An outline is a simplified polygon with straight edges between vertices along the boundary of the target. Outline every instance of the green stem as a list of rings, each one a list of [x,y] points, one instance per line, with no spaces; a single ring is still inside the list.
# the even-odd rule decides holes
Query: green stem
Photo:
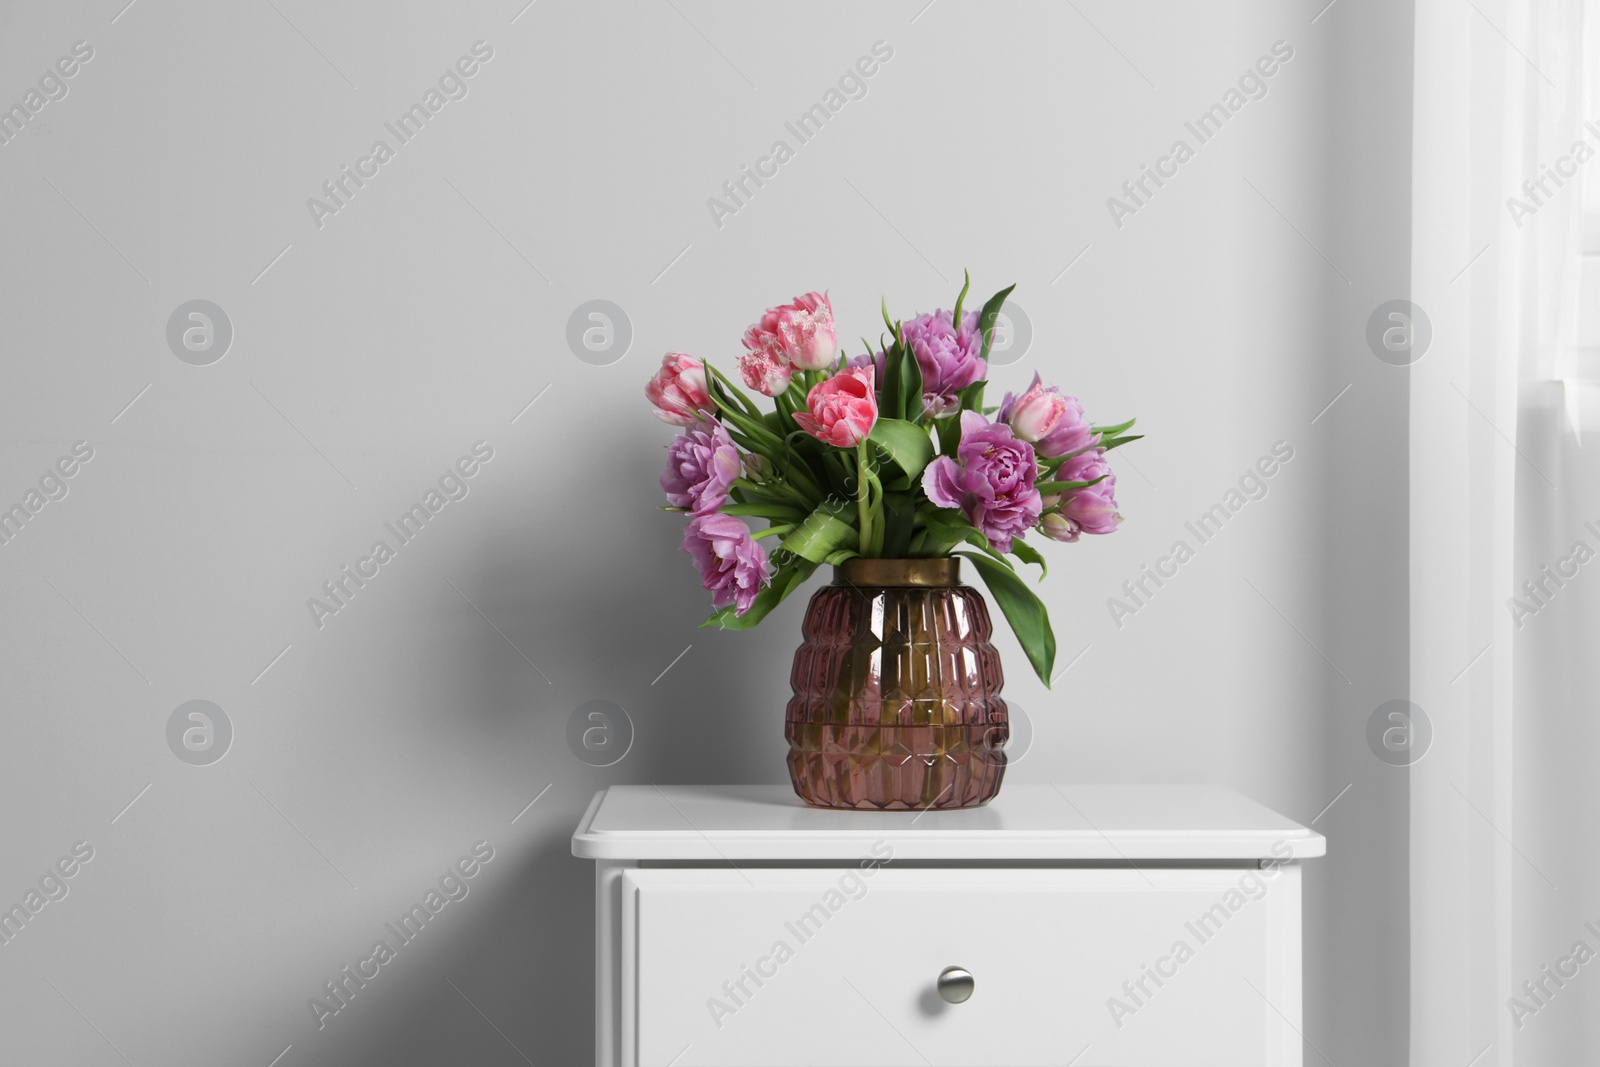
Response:
[[[864,556],[868,554],[871,538],[871,514],[869,502],[869,489],[867,469],[867,442],[864,438],[857,446],[857,498],[859,525],[858,551]]]
[[[881,481],[873,470],[869,475],[869,513],[875,516],[883,514],[883,491]],[[870,547],[872,558],[882,557],[887,516],[884,523],[874,522]]]

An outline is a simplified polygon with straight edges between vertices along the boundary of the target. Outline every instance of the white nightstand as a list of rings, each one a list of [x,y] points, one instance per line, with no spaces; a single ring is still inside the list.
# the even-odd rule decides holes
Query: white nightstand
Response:
[[[601,1067],[925,1067],[937,1065],[1120,1067],[1300,1067],[1301,1057],[1301,873],[1297,860],[1324,855],[1324,837],[1231,791],[1208,786],[1008,786],[984,809],[919,814],[833,811],[805,807],[786,786],[614,786],[596,795],[573,838],[573,855],[596,861],[597,1064]]]

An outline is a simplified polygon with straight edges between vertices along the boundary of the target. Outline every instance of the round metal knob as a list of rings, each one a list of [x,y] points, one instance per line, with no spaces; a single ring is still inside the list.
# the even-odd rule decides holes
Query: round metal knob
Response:
[[[964,968],[952,966],[944,969],[940,974],[937,981],[937,987],[939,994],[946,1002],[954,1004],[962,1003],[970,999],[975,990],[975,980],[972,974]]]

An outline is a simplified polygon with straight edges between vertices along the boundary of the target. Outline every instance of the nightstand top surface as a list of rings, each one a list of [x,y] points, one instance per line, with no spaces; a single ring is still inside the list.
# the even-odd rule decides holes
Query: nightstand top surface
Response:
[[[1061,785],[1014,784],[985,807],[957,811],[869,812],[812,808],[803,804],[788,785],[704,786],[614,785],[596,794],[572,840],[575,857],[622,861],[832,861],[861,859],[880,839],[893,845],[897,859],[936,861],[1187,861],[1309,858],[1325,855],[1325,837],[1229,789],[1207,785]]]

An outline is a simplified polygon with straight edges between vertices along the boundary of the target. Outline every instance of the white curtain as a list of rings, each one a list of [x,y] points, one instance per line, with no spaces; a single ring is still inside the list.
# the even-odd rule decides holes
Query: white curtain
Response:
[[[1579,940],[1599,953],[1600,931],[1600,813],[1592,780],[1600,764],[1592,694],[1600,648],[1600,558],[1530,615],[1515,608],[1520,584],[1569,555],[1580,536],[1600,553],[1600,535],[1586,532],[1582,519],[1600,520],[1600,455],[1585,459],[1577,431],[1600,437],[1600,403],[1584,411],[1586,365],[1574,346],[1582,181],[1568,174],[1558,186],[1546,168],[1575,173],[1574,141],[1600,142],[1581,127],[1585,108],[1582,0],[1417,0],[1414,81],[1412,299],[1432,321],[1432,346],[1410,370],[1411,691],[1435,731],[1431,750],[1411,771],[1411,1063],[1417,1067],[1600,1064],[1594,1030],[1600,967],[1572,959]],[[1577,968],[1559,987],[1544,976],[1546,963],[1558,974]],[[1545,980],[1536,1005],[1522,984]]]

